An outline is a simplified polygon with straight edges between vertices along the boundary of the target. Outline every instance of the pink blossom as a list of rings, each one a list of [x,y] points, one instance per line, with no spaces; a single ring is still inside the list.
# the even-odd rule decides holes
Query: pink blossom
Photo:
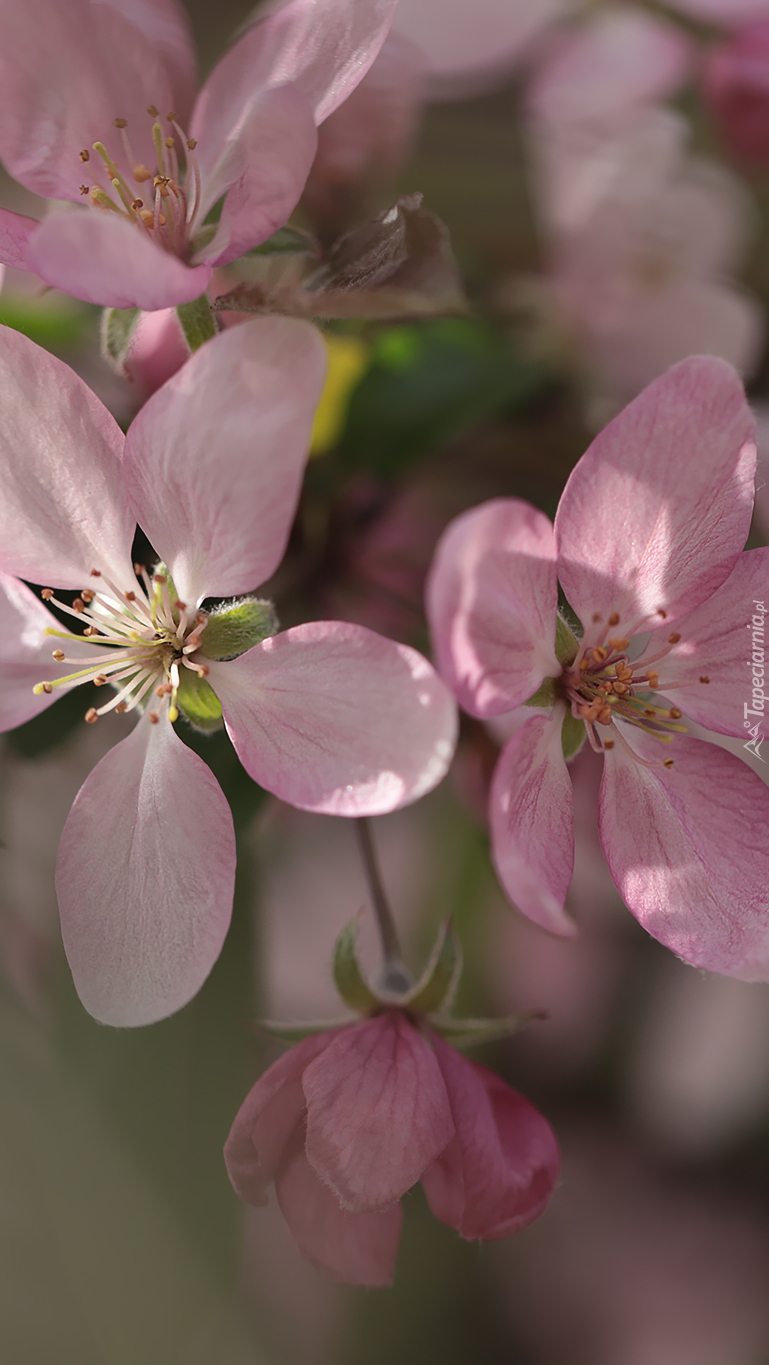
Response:
[[[575,161],[556,191],[555,216],[549,220],[551,290],[590,368],[594,392],[610,414],[668,367],[693,352],[705,350],[728,360],[743,375],[751,374],[758,360],[764,331],[763,315],[756,300],[733,281],[745,250],[751,211],[743,187],[723,166],[687,154],[688,129],[677,113],[653,106],[601,143],[593,143],[591,161],[580,169]],[[566,142],[555,153],[559,159],[567,156]]]
[[[0,260],[37,272],[46,282],[95,304],[152,311],[189,302],[205,292],[215,265],[228,263],[265,240],[286,221],[298,201],[315,154],[318,124],[342,102],[366,72],[386,35],[396,0],[291,0],[242,35],[210,74],[193,107],[194,63],[186,21],[176,0],[67,0],[32,0],[23,6],[4,0],[0,10],[0,156],[13,177],[38,195],[85,205],[77,210],[55,210],[41,223],[5,210],[0,211]],[[212,208],[225,197],[218,224],[206,222]]]
[[[562,934],[574,929],[563,909],[574,857],[572,788],[567,763],[586,737],[605,760],[599,802],[600,837],[610,871],[628,906],[647,930],[689,963],[743,979],[766,979],[769,964],[769,790],[749,767],[730,752],[686,734],[686,717],[713,732],[749,742],[748,730],[764,721],[762,603],[766,596],[769,551],[741,552],[750,524],[755,453],[753,422],[738,378],[726,363],[708,357],[685,360],[647,388],[598,436],[570,476],[554,522],[518,499],[497,499],[455,519],[439,545],[428,588],[428,606],[441,672],[467,711],[483,720],[522,708],[496,768],[489,805],[493,855],[502,884],[515,904],[536,923]],[[581,626],[575,637],[557,613],[558,581]]]
[[[369,71],[347,100],[324,122],[319,131],[317,153],[305,190],[304,201],[317,215],[332,216],[339,199],[350,193],[350,188],[375,178],[392,178],[407,155],[416,129],[424,83],[424,60],[418,48],[400,33],[391,30]]]
[[[113,419],[70,369],[15,331],[0,329],[3,418],[0,515],[1,727],[11,729],[49,705],[59,691],[89,680],[115,687],[108,701],[87,713],[91,722],[110,712],[142,714],[135,728],[98,763],[75,800],[60,843],[56,881],[65,947],[82,1001],[103,1022],[135,1026],[177,1010],[198,990],[215,960],[229,924],[234,872],[234,843],[230,808],[207,766],[177,735],[171,723],[180,712],[206,727],[221,715],[244,766],[255,780],[296,806],[343,815],[384,812],[416,799],[441,779],[451,755],[455,725],[451,698],[421,655],[353,624],[313,621],[278,634],[269,606],[246,602],[233,609],[237,623],[248,610],[266,624],[249,638],[232,635],[231,617],[200,611],[205,598],[241,595],[272,575],[284,551],[299,492],[315,405],[323,383],[326,352],[319,334],[305,322],[266,317],[227,331],[200,349],[146,404],[124,438]],[[69,635],[21,579],[53,585],[42,594],[87,627],[88,635]],[[137,520],[163,563],[162,570],[134,572],[132,546]],[[73,607],[57,601],[51,589],[82,590]],[[65,645],[51,656],[51,633]]]
[[[717,117],[726,144],[736,155],[762,166],[769,165],[769,19],[741,29],[717,46],[710,55],[705,71],[704,87],[706,96]]]
[[[420,1178],[432,1212],[469,1240],[506,1238],[542,1214],[553,1192],[559,1166],[556,1141],[548,1123],[529,1102],[487,1068],[469,1062],[431,1030],[418,1028],[401,1009],[390,1008],[359,1023],[309,1036],[272,1065],[251,1090],[237,1116],[225,1148],[225,1159],[235,1190],[250,1204],[265,1204],[267,1187],[274,1182],[281,1210],[302,1253],[328,1278],[348,1283],[382,1287],[392,1281],[402,1220],[399,1200]]]

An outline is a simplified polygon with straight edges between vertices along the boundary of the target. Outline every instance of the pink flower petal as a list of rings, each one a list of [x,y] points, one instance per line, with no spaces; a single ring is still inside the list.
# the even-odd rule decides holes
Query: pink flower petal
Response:
[[[198,350],[178,373],[149,399],[128,431],[124,461],[126,487],[137,518],[153,546],[170,569],[178,592],[186,602],[197,604],[204,596],[228,596],[253,590],[273,573],[283,554],[299,494],[315,407],[322,389],[326,363],[325,348],[319,333],[306,322],[278,317],[264,317],[227,330]]]
[[[713,357],[695,357],[681,362],[649,386],[598,435],[569,478],[556,517],[560,580],[567,598],[584,625],[597,613],[606,621],[612,612],[618,613],[622,630],[631,634],[640,621],[664,610],[670,620],[698,606],[726,579],[745,543],[750,522],[755,461],[754,425],[740,381],[729,365]]]
[[[192,122],[192,135],[197,139],[204,179],[224,148],[242,126],[254,96],[265,87],[294,83],[312,106],[316,123],[320,123],[348,96],[369,69],[386,35],[398,0],[293,0],[248,29],[215,67],[199,95]]]
[[[11,174],[29,189],[45,197],[78,201],[85,170],[78,153],[100,139],[121,167],[126,168],[121,138],[112,121],[117,117],[126,119],[136,159],[155,165],[148,104],[156,104],[163,114],[183,103],[190,76],[189,42],[183,11],[171,0],[156,4],[112,0],[108,3],[93,3],[89,0],[25,0],[24,4],[5,3],[0,9],[0,84],[2,111],[0,122],[0,157]]]
[[[0,261],[4,265],[27,270],[27,253],[30,240],[40,225],[38,221],[5,209],[0,209]]]
[[[555,655],[557,588],[553,528],[548,518],[526,502],[499,498],[466,512],[453,521],[439,542],[427,587],[427,609],[440,671],[467,712],[485,718],[503,714],[530,699],[546,676],[559,676],[561,669]]]
[[[102,0],[123,15],[138,30],[151,45],[153,52],[160,57],[169,78],[173,94],[173,109],[186,126],[191,109],[196,87],[196,58],[188,19],[184,7],[175,0]]]
[[[442,780],[452,756],[456,734],[456,711],[452,698],[427,661],[415,651],[357,625],[338,622],[312,622],[274,636],[231,662],[210,664],[210,682],[222,702],[226,726],[243,765],[255,781],[294,806],[323,813],[352,816],[384,813],[415,801]]]
[[[51,652],[57,642],[45,632],[47,628],[62,629],[59,622],[25,584],[6,574],[0,573],[0,732],[12,729],[49,707],[62,694],[57,691],[37,696],[32,691],[36,683],[61,677],[72,671],[72,666],[54,663]],[[67,653],[85,654],[89,652],[87,644],[79,646],[74,642],[68,642]]]
[[[205,292],[211,279],[211,267],[207,265],[189,267],[176,256],[158,247],[135,225],[106,210],[101,211],[93,207],[54,213],[44,220],[30,242],[27,253],[27,268],[36,272],[49,284],[86,301],[106,307],[125,308],[138,307],[148,312],[192,301]]]
[[[641,767],[618,744],[606,758],[599,812],[602,845],[613,877],[630,910],[647,931],[690,964],[744,980],[769,978],[769,849],[765,835],[769,822],[769,788],[739,759],[717,746],[678,736],[668,750],[675,763],[671,769]],[[638,752],[661,763],[660,745],[638,739],[635,732],[628,738]]]
[[[42,585],[78,589],[86,586],[91,569],[96,567],[130,586],[134,581],[130,555],[135,524],[123,490],[120,467],[123,436],[114,420],[82,380],[63,363],[13,329],[0,326],[0,390],[3,396],[3,438],[0,444],[0,567],[8,573]]]
[[[309,1164],[304,1153],[303,1126],[296,1131],[276,1181],[279,1205],[301,1253],[327,1278],[341,1283],[371,1287],[384,1287],[392,1284],[403,1217],[400,1203],[382,1211],[351,1213],[341,1208],[335,1194],[325,1187]]]
[[[325,1032],[304,1039],[278,1059],[259,1079],[248,1094],[236,1116],[224,1149],[225,1163],[233,1186],[241,1198],[253,1205],[263,1205],[267,1199],[267,1188],[274,1178],[287,1144],[303,1115],[305,1101],[300,1079],[305,1067],[326,1048],[333,1034]]]
[[[503,887],[518,909],[540,926],[560,935],[574,933],[574,925],[563,908],[573,869],[574,851],[572,786],[563,754],[561,736],[564,707],[558,704],[551,719],[535,714],[507,743],[496,766],[491,788],[489,812],[493,862]]]
[[[667,369],[700,349],[728,361],[743,376],[752,374],[761,355],[765,326],[762,308],[748,293],[721,281],[684,276],[640,293],[623,307],[622,316],[602,330],[591,328],[590,300],[587,304],[588,343],[593,363],[623,398],[630,398]],[[687,249],[691,255],[694,243],[691,237]]]
[[[530,1103],[487,1068],[473,1064],[437,1036],[432,1041],[448,1093],[457,1136],[421,1179],[432,1212],[468,1240],[504,1238],[528,1225],[543,1212],[552,1195],[560,1168],[557,1144],[550,1125]]]
[[[312,165],[317,145],[317,132],[310,104],[296,86],[286,85],[263,90],[251,102],[243,127],[234,141],[226,146],[222,157],[203,187],[204,198],[200,213],[202,218],[222,192],[226,196],[219,224],[212,241],[200,254],[200,259],[221,265],[228,263],[264,241],[286,222],[299,200]]]
[[[559,122],[609,118],[633,105],[662,100],[673,94],[687,75],[691,55],[690,44],[682,32],[666,21],[629,5],[612,11],[601,12],[560,46],[554,59],[545,64],[528,91],[528,105],[538,117]]]
[[[453,5],[449,11],[444,0],[400,0],[395,22],[396,28],[422,49],[435,76],[446,78],[466,77],[509,68],[538,34],[569,8],[569,0],[486,0],[476,0],[472,6]]]
[[[392,29],[369,72],[353,92],[321,126],[316,157],[307,189],[314,204],[318,198],[322,209],[325,193],[332,195],[343,185],[358,181],[372,171],[382,176],[393,176],[406,156],[416,130],[423,90],[425,61],[418,47]]]
[[[755,724],[756,716],[746,722],[744,707],[750,704],[753,684],[752,631],[763,617],[754,602],[765,602],[769,575],[769,549],[762,548],[741,553],[729,578],[705,603],[676,623],[676,631],[681,637],[664,658],[654,665],[660,676],[659,692],[670,699],[689,718],[718,733],[747,739],[744,730]],[[645,652],[650,656],[667,646],[670,631],[664,628],[651,634]],[[769,632],[760,627],[755,646],[763,653],[769,643]],[[703,676],[710,680],[701,685],[697,680]],[[769,679],[760,674],[762,687]],[[756,667],[764,670],[762,659]]]
[[[131,734],[104,757],[81,788],[64,828],[59,849],[56,881],[64,944],[78,993],[86,1009],[101,1022],[123,1027],[149,1024],[177,1011],[197,993],[217,959],[230,922],[235,875],[235,842],[230,809],[209,767],[179,739],[166,719],[153,726],[144,717]]]
[[[306,1156],[313,1169],[350,1212],[359,1213],[388,1207],[410,1188],[453,1138],[454,1130],[446,1089],[435,1055],[425,1037],[397,1010],[392,1010],[338,1032],[318,1059],[305,1068],[302,1083],[307,1103]]]

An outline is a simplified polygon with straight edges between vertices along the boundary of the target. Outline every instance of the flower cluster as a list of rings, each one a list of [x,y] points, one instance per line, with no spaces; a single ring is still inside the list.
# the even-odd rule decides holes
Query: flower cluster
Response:
[[[768,548],[748,549],[756,467],[755,427],[741,378],[757,372],[765,323],[756,300],[736,282],[750,209],[742,185],[718,161],[693,154],[685,115],[666,106],[694,76],[734,156],[769,164],[769,5],[762,0],[670,0],[670,15],[613,0],[481,0],[452,15],[434,0],[287,0],[261,7],[194,96],[196,64],[178,0],[0,0],[0,158],[20,188],[51,202],[40,220],[0,207],[0,265],[36,275],[45,288],[102,308],[102,350],[125,401],[109,410],[82,376],[16,326],[0,326],[0,731],[36,725],[60,697],[83,687],[83,720],[111,741],[76,794],[59,842],[55,878],[64,949],[81,1003],[98,1022],[126,1029],[159,1022],[191,1002],[220,958],[234,908],[238,803],[215,761],[224,752],[238,781],[303,811],[357,821],[385,965],[373,987],[357,965],[354,928],[339,937],[333,973],[350,1015],[330,1023],[272,1027],[297,1044],[257,1080],[236,1117],[224,1154],[234,1188],[247,1203],[263,1203],[270,1184],[300,1251],[328,1277],[371,1287],[392,1282],[405,1194],[420,1180],[431,1211],[468,1241],[505,1238],[542,1214],[555,1190],[560,1156],[548,1120],[495,1073],[451,1046],[502,1038],[530,1019],[456,1019],[450,1011],[461,964],[452,929],[445,926],[423,979],[410,980],[376,869],[367,819],[412,805],[440,785],[452,762],[463,708],[468,748],[497,755],[486,810],[492,861],[509,901],[540,928],[565,937],[577,931],[569,894],[576,851],[572,764],[581,752],[604,764],[596,817],[613,884],[642,927],[687,963],[747,982],[769,978],[769,784],[762,781]],[[543,281],[505,275],[472,312],[446,228],[419,191],[381,201],[381,187],[408,153],[425,99],[474,95],[526,64],[520,123],[544,251]],[[562,403],[569,379],[591,432],[538,505],[504,424]]]

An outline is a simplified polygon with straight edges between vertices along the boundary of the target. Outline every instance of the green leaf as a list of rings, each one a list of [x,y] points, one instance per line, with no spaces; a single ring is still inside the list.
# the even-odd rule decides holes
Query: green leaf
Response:
[[[546,1014],[540,1011],[528,1011],[517,1015],[498,1018],[468,1018],[464,1019],[446,1018],[433,1018],[428,1022],[434,1031],[456,1045],[469,1045],[486,1043],[510,1036],[534,1021],[546,1018]]]
[[[564,666],[570,665],[576,657],[579,647],[579,642],[559,612],[556,616],[556,635],[555,650],[558,661]]]
[[[177,699],[178,708],[189,722],[197,729],[205,733],[222,728],[223,723],[221,703],[208,682],[198,674],[183,667],[180,671],[180,683]]]
[[[102,313],[101,334],[101,348],[102,356],[115,371],[122,376],[126,375],[125,362],[141,316],[141,310],[137,308],[122,309],[114,308],[105,308]]]
[[[584,721],[575,718],[569,708],[564,718],[562,729],[562,746],[564,757],[567,761],[576,756],[584,744],[587,733]]]
[[[321,249],[319,243],[310,233],[302,229],[289,225],[285,225],[266,241],[250,251],[245,253],[246,257],[284,255],[303,255],[316,259],[320,259]]]
[[[214,338],[217,333],[216,324],[208,296],[204,294],[197,299],[189,303],[177,306],[177,314],[181,328],[189,349],[193,353],[206,342]]]
[[[324,1021],[285,1021],[257,1020],[257,1027],[272,1036],[289,1043],[293,1044],[311,1036],[324,1032],[336,1030],[349,1026],[358,1021],[347,1017]]]
[[[542,389],[542,369],[516,354],[501,336],[475,319],[445,318],[386,328],[379,334],[372,349],[371,366],[351,396],[345,431],[338,448],[338,457],[348,469],[364,468],[369,476],[397,477],[406,467],[490,416],[526,406]]]
[[[245,599],[233,605],[211,613],[201,639],[201,653],[213,660],[229,660],[237,657],[278,631],[278,621],[273,604],[269,601],[256,599]]]
[[[337,939],[334,951],[333,972],[336,987],[343,1001],[352,1009],[364,1015],[380,1007],[380,1002],[371,990],[362,975],[358,961],[356,948],[359,929],[359,923],[357,919],[350,922],[342,931]]]
[[[447,918],[443,924],[426,969],[416,987],[403,1000],[403,1006],[419,1014],[431,1014],[450,1003],[456,990],[462,972],[462,958],[461,947],[454,931],[451,919]]]
[[[557,695],[555,687],[555,680],[552,678],[545,678],[537,691],[532,697],[528,699],[525,705],[535,707],[549,708],[553,706],[557,699]]]

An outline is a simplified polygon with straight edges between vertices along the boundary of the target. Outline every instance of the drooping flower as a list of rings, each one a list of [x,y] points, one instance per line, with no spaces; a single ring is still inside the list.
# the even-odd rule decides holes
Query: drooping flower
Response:
[[[108,712],[141,714],[138,724],[94,769],[75,801],[61,840],[56,879],[65,947],[82,1002],[102,1022],[129,1025],[151,1022],[181,1007],[198,990],[218,955],[231,914],[235,843],[228,804],[207,766],[176,734],[172,723],[180,712],[203,730],[224,722],[245,768],[261,785],[303,808],[348,815],[389,810],[415,799],[439,781],[450,757],[455,723],[451,698],[421,655],[358,626],[318,621],[279,633],[270,605],[249,598],[210,613],[200,609],[205,600],[246,594],[272,574],[283,553],[296,503],[326,358],[320,335],[305,323],[270,317],[229,330],[206,345],[146,404],[125,437],[100,403],[66,366],[11,329],[0,330],[3,424],[0,464],[0,613],[4,641],[0,657],[0,720],[5,730],[20,724],[54,700],[59,691],[89,680],[115,689],[106,703],[87,712],[91,722]],[[132,565],[132,544],[137,521],[162,562],[154,571]],[[42,595],[87,628],[71,636],[21,579],[46,586]],[[53,595],[60,589],[81,591],[72,604]]]
[[[605,759],[599,803],[600,834],[607,863],[628,906],[647,930],[691,964],[745,979],[765,979],[769,970],[769,789],[740,757],[687,734],[686,718],[719,735],[739,737],[759,758],[766,694],[761,683],[765,644],[763,629],[769,551],[742,552],[750,522],[755,455],[753,421],[736,374],[716,358],[694,358],[680,363],[644,391],[596,439],[570,476],[553,526],[539,510],[516,499],[499,499],[472,510],[452,523],[439,546],[428,589],[428,607],[441,671],[466,710],[484,720],[515,711],[514,730],[499,759],[491,792],[490,819],[496,869],[511,900],[536,923],[562,934],[574,928],[563,908],[573,866],[573,803],[567,763],[586,737]],[[558,582],[580,624],[573,632],[557,609]]]
[[[241,1105],[225,1147],[225,1161],[235,1190],[249,1204],[264,1205],[269,1185],[274,1183],[280,1207],[301,1252],[329,1279],[375,1287],[392,1282],[402,1222],[401,1197],[420,1179],[432,1212],[468,1240],[497,1240],[524,1228],[545,1210],[560,1172],[556,1137],[544,1117],[495,1073],[464,1058],[443,1036],[491,1036],[496,1021],[455,1021],[436,1013],[451,987],[443,952],[437,953],[419,985],[398,996],[391,991],[370,990],[353,966],[358,1011],[367,1017],[312,1031],[265,1072]],[[339,986],[340,946],[355,940],[352,925],[338,941],[335,972]],[[521,1026],[522,1019],[501,1021],[497,1036]],[[438,944],[445,950],[451,939],[445,932]]]
[[[192,108],[194,62],[185,17],[175,0],[156,2],[89,0],[32,0],[25,6],[1,0],[0,19],[0,156],[9,172],[27,188],[45,197],[84,204],[79,210],[56,210],[42,222],[0,210],[0,261],[35,271],[48,283],[91,302],[118,308],[138,307],[150,311],[191,302],[206,290],[214,265],[226,264],[263,241],[285,222],[298,201],[317,148],[316,126],[346,98],[369,68],[387,32],[396,0],[292,0],[244,33],[213,70]],[[224,199],[219,223],[206,221],[215,205]]]

